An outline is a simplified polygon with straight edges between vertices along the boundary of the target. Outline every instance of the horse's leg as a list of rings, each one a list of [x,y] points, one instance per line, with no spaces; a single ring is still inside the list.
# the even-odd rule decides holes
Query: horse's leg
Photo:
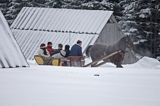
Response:
[[[124,52],[121,52],[117,55],[120,55],[118,57],[117,64],[117,68],[123,68],[122,63],[122,62],[124,58]]]
[[[120,63],[122,62],[118,62],[116,65],[117,68],[123,68],[122,64]]]
[[[91,67],[96,67],[94,66],[98,63],[94,61],[96,61],[96,57],[95,59],[96,55],[95,57],[92,51],[90,54],[92,62],[94,62],[94,64],[91,64]]]
[[[124,59],[121,59],[121,55],[119,53],[115,55],[110,58],[111,62],[116,65],[117,68],[123,68],[122,64],[122,60]]]

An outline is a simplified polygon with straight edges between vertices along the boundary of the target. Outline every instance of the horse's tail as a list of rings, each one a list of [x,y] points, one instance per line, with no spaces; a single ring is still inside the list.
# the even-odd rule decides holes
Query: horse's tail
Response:
[[[90,57],[90,50],[93,45],[89,45],[86,49],[86,56],[89,57]]]

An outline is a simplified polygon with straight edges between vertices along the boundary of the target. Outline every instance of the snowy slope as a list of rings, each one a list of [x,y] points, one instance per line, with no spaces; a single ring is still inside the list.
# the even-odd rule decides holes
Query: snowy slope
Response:
[[[136,63],[131,65],[126,65],[121,69],[115,68],[114,64],[108,63],[103,66],[97,68],[85,67],[87,68],[73,67],[67,67],[45,66],[41,66],[33,65],[29,68],[24,68],[0,69],[0,106],[160,106],[160,91],[159,93],[160,85],[160,62],[151,58],[145,57]],[[98,74],[100,76],[94,76]]]

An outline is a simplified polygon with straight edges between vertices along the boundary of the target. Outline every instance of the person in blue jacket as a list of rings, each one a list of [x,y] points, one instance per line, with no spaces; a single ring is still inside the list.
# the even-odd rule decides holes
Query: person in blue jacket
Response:
[[[70,52],[70,56],[83,56],[82,51],[82,46],[81,48],[82,42],[83,41],[78,40],[76,44],[73,45]]]

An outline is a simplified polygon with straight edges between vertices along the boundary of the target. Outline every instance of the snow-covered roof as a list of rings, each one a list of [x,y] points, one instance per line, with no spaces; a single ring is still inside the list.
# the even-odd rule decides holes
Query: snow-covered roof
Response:
[[[20,12],[19,14],[11,26],[12,29],[34,30],[39,30],[55,32],[63,32],[84,33],[99,34],[102,30],[104,26],[108,21],[113,13],[113,11],[95,10],[87,10],[69,9],[64,9],[50,8],[46,8],[28,7],[24,7]]]
[[[84,52],[88,45],[93,44],[96,40],[98,36],[98,35],[86,34],[67,33],[55,32],[38,31],[25,30],[21,30],[13,29],[12,31],[15,36],[16,39],[22,50],[22,51],[27,59],[30,60],[34,59],[34,55],[35,55],[41,43],[46,43],[50,41],[53,43],[53,48],[57,49],[58,48],[58,44],[61,43],[64,45],[68,44],[69,45],[71,46],[76,43],[77,40],[81,40],[82,42],[82,51]]]
[[[25,59],[24,56],[21,51],[17,43],[12,34],[12,32],[11,32],[6,20],[5,19],[1,11],[0,12],[0,34],[1,32],[0,37],[0,49],[1,47],[0,54],[0,68],[18,67],[21,67],[28,66],[28,64]]]

